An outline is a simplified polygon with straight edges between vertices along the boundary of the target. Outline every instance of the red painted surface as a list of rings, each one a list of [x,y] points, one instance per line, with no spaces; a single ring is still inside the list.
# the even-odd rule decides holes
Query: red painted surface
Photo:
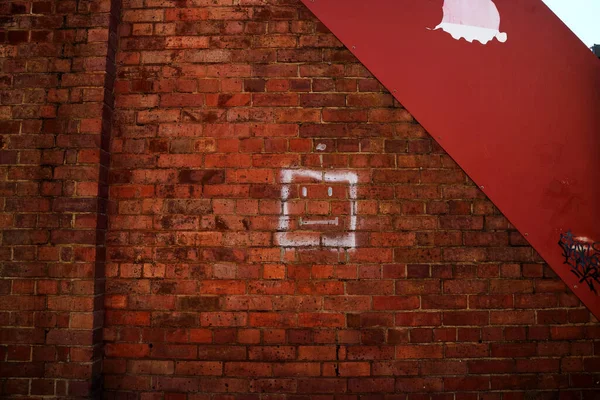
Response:
[[[443,30],[431,31],[442,19],[442,1],[404,0],[371,2],[348,0],[342,1],[303,1],[417,119],[474,180],[596,316],[600,316],[600,300],[585,283],[581,283],[563,262],[562,251],[557,244],[561,232],[572,230],[575,236],[585,236],[594,241],[600,240],[600,72],[600,62],[540,0],[521,1],[499,0],[495,1],[501,16],[500,30],[509,34],[505,44],[494,40],[485,45],[455,40]]]

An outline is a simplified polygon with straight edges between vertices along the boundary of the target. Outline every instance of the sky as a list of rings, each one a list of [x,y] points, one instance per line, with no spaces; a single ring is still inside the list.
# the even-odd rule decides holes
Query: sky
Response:
[[[560,17],[567,26],[589,47],[595,44],[600,44],[600,0],[543,0],[546,5],[553,10],[556,15]]]

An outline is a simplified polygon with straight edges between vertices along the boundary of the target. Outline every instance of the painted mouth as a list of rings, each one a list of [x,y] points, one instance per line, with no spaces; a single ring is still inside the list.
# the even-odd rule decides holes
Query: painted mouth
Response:
[[[316,225],[333,225],[337,226],[339,224],[339,220],[337,217],[333,219],[307,219],[299,218],[299,223],[301,226]]]

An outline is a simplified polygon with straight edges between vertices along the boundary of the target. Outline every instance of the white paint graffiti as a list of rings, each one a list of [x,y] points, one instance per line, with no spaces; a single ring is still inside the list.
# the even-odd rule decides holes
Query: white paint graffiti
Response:
[[[348,172],[321,171],[313,170],[296,170],[289,169],[281,171],[281,192],[282,208],[278,226],[278,231],[275,237],[275,244],[284,247],[295,247],[318,246],[352,248],[356,247],[356,238],[355,233],[357,222],[357,189],[358,177],[356,173]],[[335,232],[329,231],[308,234],[304,231],[290,231],[290,222],[293,217],[290,212],[290,205],[291,185],[300,181],[305,181],[307,179],[317,182],[346,185],[347,189],[350,213],[347,225],[342,227],[341,222],[344,218],[336,217],[315,219],[308,216],[298,217],[298,225],[315,227],[340,226],[340,231]],[[308,193],[306,187],[302,187],[301,193],[302,197],[306,197]],[[333,194],[333,188],[329,186],[326,193],[330,198]]]
[[[434,30],[441,29],[450,34],[454,39],[459,40],[463,38],[469,42],[476,40],[484,44],[486,44],[495,38],[500,42],[507,42],[507,34],[499,31],[500,25],[500,15],[495,3],[491,0],[444,0],[443,9],[444,15],[442,21]]]

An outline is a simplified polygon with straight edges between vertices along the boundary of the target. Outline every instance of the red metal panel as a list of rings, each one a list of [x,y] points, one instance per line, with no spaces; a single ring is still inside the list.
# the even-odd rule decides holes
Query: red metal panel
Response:
[[[600,301],[585,280],[579,279],[565,262],[562,249],[558,244],[561,234],[569,231],[590,241],[600,242],[600,62],[590,51],[540,0],[495,0],[500,17],[500,30],[508,35],[504,43],[495,38],[485,44],[475,41],[457,40],[441,29],[433,30],[442,20],[449,21],[451,16],[443,14],[444,0],[343,0],[302,0],[418,120],[471,177],[596,316],[600,316]]]

